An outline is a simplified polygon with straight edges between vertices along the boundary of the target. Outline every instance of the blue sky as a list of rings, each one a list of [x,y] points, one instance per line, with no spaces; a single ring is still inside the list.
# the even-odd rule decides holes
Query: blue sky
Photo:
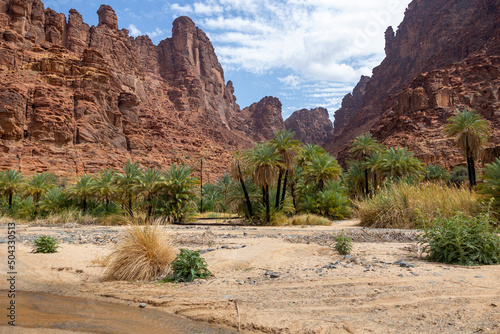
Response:
[[[171,35],[172,22],[177,16],[187,15],[210,37],[225,72],[225,79],[233,81],[238,104],[244,108],[266,96],[277,96],[283,104],[283,118],[288,117],[293,111],[305,108],[325,107],[329,110],[332,120],[334,111],[339,108],[343,96],[352,90],[362,75],[371,75],[372,69],[384,59],[384,33],[389,24],[396,28],[402,20],[404,11],[411,0],[196,0],[182,1],[136,0],[128,1],[106,0],[105,4],[112,6],[117,13],[119,28],[128,28],[131,36],[148,34],[155,44]],[[79,11],[88,25],[97,25],[98,19],[96,12],[102,2],[75,0],[46,0],[45,6],[66,14],[73,8]]]

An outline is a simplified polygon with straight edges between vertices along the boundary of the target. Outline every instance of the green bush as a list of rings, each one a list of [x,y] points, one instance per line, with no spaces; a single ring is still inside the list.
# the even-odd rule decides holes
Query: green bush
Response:
[[[495,162],[486,165],[483,170],[484,173],[481,178],[482,178],[484,182],[478,186],[479,190],[479,193],[484,194],[489,201],[490,201],[493,208],[498,215],[500,212],[500,158],[496,158]]]
[[[450,218],[442,217],[437,218],[434,227],[427,229],[421,239],[420,243],[424,245],[423,251],[427,254],[427,259],[436,262],[465,265],[485,265],[500,264],[500,237],[493,228],[491,224],[491,218],[487,215],[481,215],[477,217],[470,217],[460,214]]]
[[[335,243],[336,242],[334,247],[336,251],[338,251],[340,255],[346,255],[351,253],[352,247],[352,239],[344,235],[344,230],[342,230],[342,232],[336,236],[334,238]]]
[[[206,278],[211,274],[207,267],[206,261],[200,257],[200,252],[186,249],[181,249],[175,260],[172,263],[172,267],[173,271],[172,280],[175,282],[191,282],[199,278]]]
[[[34,253],[54,253],[56,252],[58,247],[57,242],[55,238],[50,236],[43,235],[39,237],[34,241],[34,247],[32,251]]]

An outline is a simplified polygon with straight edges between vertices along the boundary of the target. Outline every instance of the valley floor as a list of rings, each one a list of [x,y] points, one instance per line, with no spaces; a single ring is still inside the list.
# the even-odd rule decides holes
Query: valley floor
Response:
[[[341,221],[329,227],[291,227],[167,226],[179,248],[212,250],[203,254],[214,277],[190,283],[168,284],[127,282],[102,282],[102,259],[109,254],[124,228],[76,226],[52,227],[18,226],[17,268],[18,274],[17,289],[112,301],[136,306],[143,302],[153,308],[199,321],[237,328],[239,321],[242,332],[255,333],[500,333],[500,266],[465,267],[426,262],[419,257],[419,245],[415,240],[417,233],[413,231],[366,230],[358,227],[356,221]],[[41,234],[52,234],[62,241],[60,250],[54,254],[30,254],[32,239]],[[344,228],[355,240],[351,257],[340,256],[333,249],[332,234]],[[1,268],[0,289],[7,290],[6,271],[7,247],[4,242],[0,247]],[[6,227],[1,225],[0,238],[6,239]]]

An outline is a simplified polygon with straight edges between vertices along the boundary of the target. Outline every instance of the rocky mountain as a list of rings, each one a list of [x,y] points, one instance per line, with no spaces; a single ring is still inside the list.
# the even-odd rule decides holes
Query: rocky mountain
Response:
[[[368,80],[362,77],[358,92],[346,97],[348,103],[338,111],[341,121],[335,123],[334,132],[325,145],[329,152],[339,155],[339,160],[345,160],[347,156],[346,145],[357,135],[370,131],[383,142],[389,145],[406,145],[427,162],[438,162],[448,166],[458,163],[460,154],[453,146],[453,141],[445,139],[441,134],[441,125],[458,108],[469,107],[477,109],[482,115],[491,121],[494,132],[489,145],[499,144],[498,124],[499,96],[498,69],[500,18],[500,0],[442,1],[413,0],[407,8],[404,19],[395,33],[391,26],[386,31],[386,57],[381,64],[373,70],[373,76]],[[356,94],[362,101],[351,102]],[[366,83],[364,93],[360,90]]]
[[[319,107],[314,109],[302,109],[294,112],[290,117],[285,120],[284,125],[287,130],[295,131],[295,138],[304,143],[311,143],[319,145],[323,145],[326,139],[333,134],[333,125],[329,118],[329,115],[327,109]]]
[[[90,28],[76,10],[71,10],[67,19],[65,15],[46,8],[40,0],[0,0],[0,150],[2,154],[0,169],[19,168],[25,173],[49,171],[68,176],[83,172],[92,173],[104,168],[120,168],[128,158],[149,166],[165,167],[172,163],[187,163],[196,169],[202,156],[205,160],[205,169],[209,175],[219,174],[226,169],[232,150],[250,147],[255,140],[266,139],[273,127],[282,128],[281,105],[277,99],[267,98],[258,103],[266,105],[261,113],[250,107],[242,111],[237,104],[231,81],[226,82],[223,71],[208,37],[188,17],[180,17],[173,22],[172,36],[155,45],[147,36],[132,38],[126,29],[119,29],[116,14],[110,6],[102,5],[98,11],[99,24]],[[276,122],[266,122],[266,111],[272,112],[270,119],[276,118]]]
[[[260,142],[268,140],[274,137],[274,132],[277,131],[284,130],[285,128],[282,116],[282,105],[279,99],[271,96],[266,96],[258,102],[254,103],[250,106],[242,110],[242,115],[241,122],[235,128],[242,131],[245,133],[256,142]]]

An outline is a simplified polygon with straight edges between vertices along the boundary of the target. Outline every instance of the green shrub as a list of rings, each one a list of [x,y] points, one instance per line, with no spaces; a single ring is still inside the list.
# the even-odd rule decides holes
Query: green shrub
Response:
[[[435,165],[431,164],[430,165],[426,167],[426,173],[424,179],[426,181],[448,181],[450,177],[446,169],[439,165]]]
[[[443,184],[435,183],[427,183],[414,185],[405,183],[397,183],[381,189],[377,194],[370,198],[357,202],[358,213],[362,226],[374,228],[406,228],[411,229],[418,228],[422,228],[433,222],[437,216],[452,217],[458,212],[462,212],[471,216],[475,216],[484,211],[484,205],[479,201],[479,197],[476,193],[472,193],[466,188],[453,186],[449,187]]]
[[[54,253],[56,252],[58,247],[55,237],[43,235],[39,237],[34,241],[34,247],[32,251],[34,253]]]
[[[477,217],[470,217],[460,214],[450,218],[442,217],[437,218],[434,227],[427,229],[422,237],[420,243],[424,245],[423,251],[427,253],[427,259],[436,262],[465,265],[485,265],[500,264],[500,237],[496,232],[491,225],[491,218],[487,215],[481,215]]]
[[[334,247],[336,251],[338,251],[340,255],[346,255],[351,253],[352,247],[352,239],[344,235],[344,230],[342,230],[342,232],[336,236],[334,238],[335,243],[336,242]]]
[[[479,190],[479,193],[486,195],[487,199],[491,201],[491,205],[498,215],[500,212],[500,158],[496,158],[495,162],[486,165],[483,170],[484,173],[481,178],[482,178],[484,182],[478,186]]]
[[[206,261],[200,257],[200,252],[186,249],[181,249],[175,260],[172,263],[172,267],[173,271],[172,280],[175,282],[191,282],[199,278],[206,278],[211,274],[207,267]]]
[[[462,185],[468,182],[468,171],[467,167],[461,166],[456,166],[451,172],[449,181],[454,184],[458,185]]]

